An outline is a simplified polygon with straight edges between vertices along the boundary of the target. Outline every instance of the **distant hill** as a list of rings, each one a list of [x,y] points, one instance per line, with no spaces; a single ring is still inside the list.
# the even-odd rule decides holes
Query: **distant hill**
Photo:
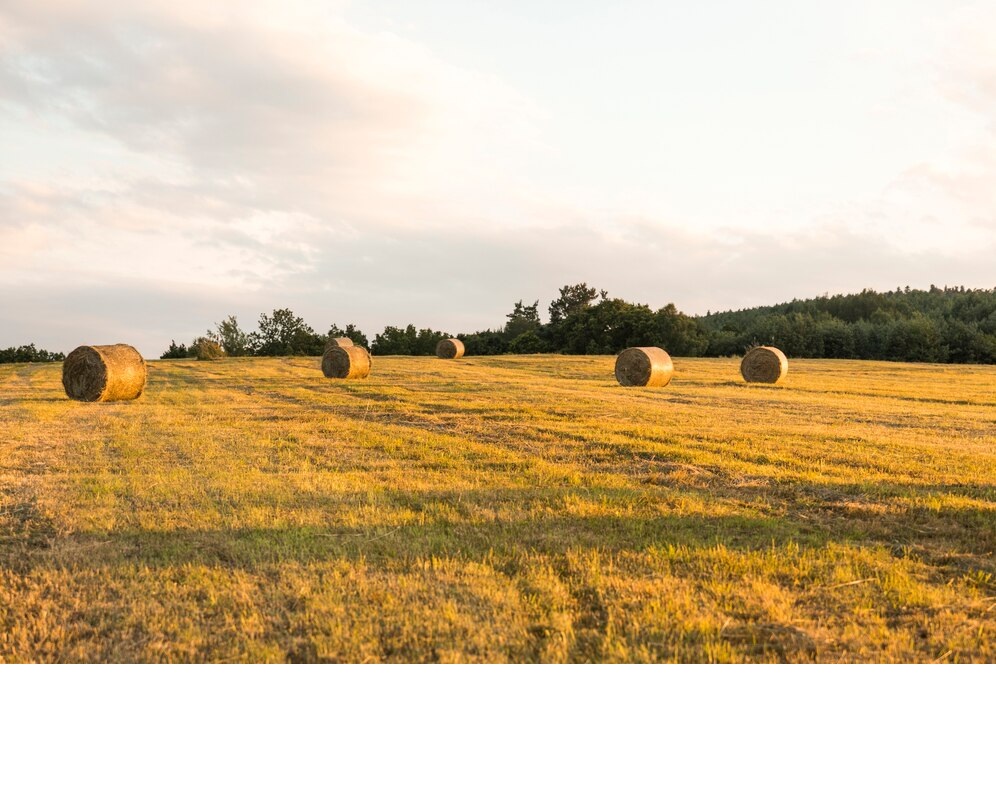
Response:
[[[865,290],[857,294],[826,296],[769,306],[707,314],[696,318],[707,331],[709,343],[706,353],[714,355],[735,355],[752,343],[771,344],[780,348],[789,356],[964,363],[996,363],[996,289],[986,290],[931,286],[930,290],[899,289],[887,292]]]

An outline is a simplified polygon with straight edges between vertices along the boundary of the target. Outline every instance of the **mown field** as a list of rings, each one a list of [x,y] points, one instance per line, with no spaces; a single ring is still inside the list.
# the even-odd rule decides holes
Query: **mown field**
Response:
[[[743,385],[734,360],[680,359],[674,381],[665,389],[623,389],[614,382],[611,357],[524,356],[464,359],[378,357],[370,380],[345,383],[323,379],[315,358],[152,362],[146,396],[131,404],[81,404],[64,398],[58,365],[0,366],[0,661],[425,661],[960,662],[996,659],[996,368],[794,360],[785,386]]]

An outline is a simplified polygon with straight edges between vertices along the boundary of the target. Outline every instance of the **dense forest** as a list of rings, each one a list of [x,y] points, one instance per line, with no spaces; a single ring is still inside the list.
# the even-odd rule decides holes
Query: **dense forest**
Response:
[[[996,363],[996,289],[986,290],[931,286],[929,290],[898,289],[888,292],[864,291],[858,294],[827,296],[806,300],[797,300],[773,306],[709,314],[698,319],[710,338],[706,355],[730,355],[740,353],[752,342],[776,345],[790,357],[849,358],[946,363]]]
[[[865,290],[857,294],[826,296],[762,307],[689,316],[670,304],[655,310],[646,305],[608,297],[608,293],[581,283],[563,287],[547,308],[544,322],[538,303],[516,302],[500,328],[454,334],[464,341],[468,356],[513,353],[614,354],[629,346],[661,346],[674,356],[740,356],[754,343],[777,346],[789,357],[846,358],[947,363],[996,363],[996,289],[984,290],[931,286],[929,290],[900,289],[884,292]],[[318,333],[289,309],[278,309],[260,316],[255,330],[245,332],[231,315],[188,345],[172,342],[162,358],[196,357],[217,346],[228,356],[322,355],[327,338],[344,336],[380,355],[433,355],[437,341],[453,334],[413,325],[389,326],[370,340],[354,325],[330,325],[326,333]],[[0,363],[16,361],[56,361],[64,356],[27,346],[0,350]]]

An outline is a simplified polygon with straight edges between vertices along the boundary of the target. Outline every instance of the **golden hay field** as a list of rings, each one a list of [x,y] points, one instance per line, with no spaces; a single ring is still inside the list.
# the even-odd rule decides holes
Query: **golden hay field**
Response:
[[[66,400],[58,365],[0,366],[0,661],[692,661],[949,662],[996,661],[996,368],[794,360],[784,386],[746,386],[733,360],[675,359],[675,380],[665,389],[624,389],[615,384],[611,357],[522,356],[463,359],[379,357],[368,381],[336,382],[322,378],[317,358],[152,362],[146,395],[135,403],[85,404]]]

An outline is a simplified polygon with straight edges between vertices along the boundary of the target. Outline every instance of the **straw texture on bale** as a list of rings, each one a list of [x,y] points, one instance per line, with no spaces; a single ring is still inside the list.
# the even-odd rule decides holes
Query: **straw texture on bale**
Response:
[[[200,361],[209,361],[218,360],[224,358],[226,354],[223,348],[218,342],[205,338],[196,339],[191,349],[196,359]]]
[[[615,375],[619,383],[624,386],[644,386],[655,387],[666,386],[672,378],[674,370],[671,358],[663,349],[655,347],[631,347],[620,353],[615,362]]]
[[[369,377],[371,369],[371,358],[367,350],[363,347],[354,345],[345,347],[331,347],[325,351],[322,361],[322,372],[327,378],[344,379],[356,379]]]
[[[354,345],[353,341],[349,338],[345,337],[338,337],[336,338],[330,338],[327,343],[325,349],[326,350],[336,347],[350,347]]]
[[[462,357],[465,353],[465,346],[461,340],[453,338],[441,340],[437,345],[436,350],[437,357],[444,359],[453,359]]]
[[[102,401],[124,401],[137,399],[143,393],[147,378],[147,365],[140,353],[134,348],[126,344],[97,346],[80,346],[73,350],[63,362],[62,382],[67,395],[72,399],[89,402]]]
[[[769,383],[776,383],[786,375],[788,370],[788,362],[786,356],[777,348],[765,346],[752,348],[744,357],[741,363],[741,373],[746,382]]]

